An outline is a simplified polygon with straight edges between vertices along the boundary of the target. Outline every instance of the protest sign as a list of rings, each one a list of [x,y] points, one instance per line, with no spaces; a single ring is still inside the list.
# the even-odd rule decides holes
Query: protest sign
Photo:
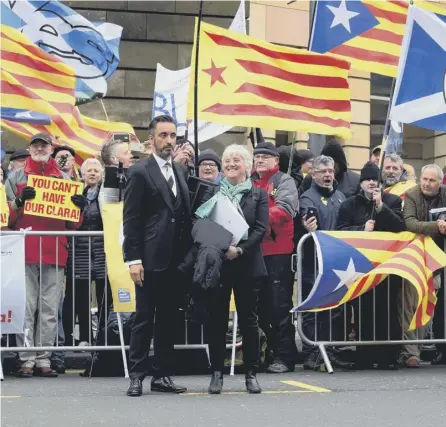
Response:
[[[113,308],[115,312],[134,312],[136,307],[135,292],[135,285],[131,278],[129,271],[129,267],[124,263],[122,247],[123,241],[123,202],[118,203],[103,203],[102,216],[104,232],[104,247],[106,258],[107,271],[110,282],[113,300]]]
[[[0,334],[10,334],[23,333],[25,310],[25,247],[24,243],[25,239],[24,235],[4,235],[0,237],[0,290],[1,294],[0,307]]]
[[[9,214],[9,210],[6,197],[6,192],[5,187],[4,185],[0,183],[0,227],[7,227],[8,225]]]
[[[188,139],[194,143],[194,122],[191,120],[188,127],[186,119],[190,79],[190,67],[179,70],[169,70],[158,63],[154,91],[152,113],[152,118],[157,116],[166,114],[171,116],[177,121],[177,135],[185,135],[186,129],[189,128]],[[213,138],[226,132],[233,127],[224,125],[202,121],[198,121],[198,142],[203,142]],[[245,1],[242,0],[233,21],[230,26],[229,29],[246,35]]]
[[[31,175],[28,178],[28,185],[36,189],[36,198],[25,201],[24,210],[25,214],[36,216],[59,219],[67,221],[78,222],[80,218],[80,209],[74,205],[71,200],[71,196],[77,194],[82,194],[83,188],[83,184],[79,182],[54,178]]]

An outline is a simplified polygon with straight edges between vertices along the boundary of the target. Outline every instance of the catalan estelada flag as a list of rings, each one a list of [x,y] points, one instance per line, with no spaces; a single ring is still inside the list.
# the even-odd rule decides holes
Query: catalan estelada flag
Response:
[[[1,25],[1,100],[2,108],[9,108],[20,109],[49,116],[51,123],[46,125],[34,121],[31,113],[29,122],[20,121],[1,119],[1,126],[27,139],[34,134],[42,132],[58,137],[61,144],[68,144],[74,148],[81,158],[97,154],[104,140],[110,132],[125,132],[134,133],[132,126],[125,123],[110,122],[92,119],[81,115],[75,104],[75,92],[76,78],[74,70],[30,41],[19,31],[8,26]],[[81,163],[79,157],[76,162]]]
[[[408,11],[409,2],[403,1],[373,1],[343,0],[341,1],[317,1],[313,23],[309,48],[310,51],[322,53],[331,53],[350,61],[353,69],[361,70],[394,77],[397,75],[398,64]]]
[[[413,330],[427,323],[434,313],[436,298],[433,282],[433,273],[446,265],[446,255],[435,243],[430,237],[415,234],[408,232],[397,233],[383,232],[329,232],[317,231],[312,233],[314,238],[319,269],[315,283],[307,299],[300,304],[294,311],[319,311],[334,308],[358,297],[378,285],[389,275],[397,275],[409,281],[415,288],[418,294],[418,306],[409,328]]]
[[[383,192],[391,194],[398,196],[404,200],[406,191],[413,187],[417,185],[415,182],[411,181],[403,181],[391,186],[386,188]]]
[[[198,119],[201,120],[235,126],[256,127],[294,131],[298,130],[320,134],[337,135],[347,140],[350,136],[350,92],[347,78],[350,66],[347,61],[327,56],[272,44],[253,37],[237,33],[205,23],[201,23],[198,70],[195,70],[195,45],[193,49],[191,81],[194,82],[194,74],[198,72]],[[188,111],[188,118],[193,119],[194,101],[194,84],[190,84]]]

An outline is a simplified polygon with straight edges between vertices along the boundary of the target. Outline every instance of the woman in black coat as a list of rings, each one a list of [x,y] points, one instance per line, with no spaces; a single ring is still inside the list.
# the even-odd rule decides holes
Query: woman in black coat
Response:
[[[261,389],[257,381],[256,374],[259,364],[259,335],[257,309],[259,286],[263,277],[267,275],[261,248],[261,243],[267,230],[269,217],[267,193],[262,189],[253,187],[249,178],[252,165],[252,156],[245,147],[233,144],[225,149],[222,158],[222,168],[225,177],[221,181],[213,196],[198,208],[196,216],[200,218],[206,218],[210,215],[218,199],[223,195],[229,198],[237,209],[244,217],[249,227],[247,232],[236,246],[230,246],[221,270],[221,287],[216,291],[220,294],[211,300],[211,320],[208,326],[210,359],[213,373],[208,392],[212,394],[220,394],[222,390],[225,353],[231,291],[234,290],[236,304],[240,328],[243,336],[243,352],[246,386],[248,393],[260,393]]]
[[[106,318],[104,290],[107,285],[107,307],[112,303],[111,291],[106,278],[106,268],[104,248],[104,241],[102,236],[80,236],[69,239],[69,255],[68,259],[65,296],[62,313],[63,328],[65,333],[65,345],[74,345],[73,330],[77,314],[79,322],[79,338],[80,344],[85,345],[91,342],[91,324],[90,320],[91,282],[95,281],[98,310],[98,317],[101,313],[98,327],[100,327],[100,320]],[[84,195],[88,201],[83,213],[83,222],[78,231],[103,231],[103,225],[99,207],[98,198],[103,169],[99,161],[95,159],[87,159],[83,164],[81,169],[85,184]],[[73,298],[74,300],[74,313],[73,310]]]

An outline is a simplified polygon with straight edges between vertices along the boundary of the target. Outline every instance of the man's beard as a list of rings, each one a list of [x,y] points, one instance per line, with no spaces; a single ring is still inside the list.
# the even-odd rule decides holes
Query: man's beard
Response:
[[[49,158],[50,158],[50,154],[33,154],[35,155],[31,155],[32,160],[36,162],[48,162]]]

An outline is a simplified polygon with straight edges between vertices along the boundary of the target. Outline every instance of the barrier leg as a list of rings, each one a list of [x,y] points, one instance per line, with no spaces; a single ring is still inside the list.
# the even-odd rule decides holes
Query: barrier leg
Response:
[[[4,379],[2,364],[2,358],[0,358],[0,378],[2,382]]]
[[[121,317],[119,311],[117,314],[118,325],[120,340],[122,354],[123,364],[124,368],[125,378],[129,378],[129,375],[127,362],[125,350],[125,346],[123,334],[122,322]]]
[[[232,345],[231,364],[230,375],[232,376],[234,375],[235,365],[236,343],[237,334],[238,318],[237,311],[234,311],[233,324],[233,338]]]
[[[324,344],[319,344],[318,346],[323,358],[328,373],[331,374],[333,373],[333,369],[327,353],[325,348]]]

